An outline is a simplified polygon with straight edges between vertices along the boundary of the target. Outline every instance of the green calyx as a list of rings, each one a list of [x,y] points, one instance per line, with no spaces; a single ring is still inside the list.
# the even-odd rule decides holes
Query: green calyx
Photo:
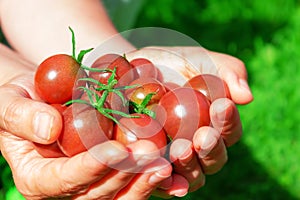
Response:
[[[156,94],[155,92],[151,93],[150,93],[146,95],[146,96],[140,104],[138,104],[132,101],[130,101],[130,104],[133,106],[134,112],[143,114],[147,114],[148,115],[154,119],[156,118],[156,113],[153,111],[147,108],[148,103],[149,103],[152,98],[152,96]]]

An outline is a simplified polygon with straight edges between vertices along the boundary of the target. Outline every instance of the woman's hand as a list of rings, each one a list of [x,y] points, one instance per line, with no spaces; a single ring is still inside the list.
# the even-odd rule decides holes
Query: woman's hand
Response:
[[[130,60],[139,57],[147,58],[157,65],[171,68],[184,77],[188,79],[199,73],[208,73],[216,75],[222,78],[227,84],[230,91],[231,99],[221,98],[213,101],[210,107],[210,115],[212,127],[202,127],[196,131],[192,141],[184,139],[176,139],[172,142],[170,150],[170,159],[173,163],[174,171],[185,178],[190,184],[190,191],[194,191],[205,184],[205,174],[212,174],[217,172],[223,167],[227,160],[227,148],[239,141],[242,134],[242,126],[238,110],[235,104],[248,104],[254,99],[247,83],[247,73],[243,62],[238,59],[228,55],[209,51],[200,47],[148,47],[128,54],[127,57]],[[165,195],[159,188],[156,192],[160,197]],[[168,77],[168,74],[163,75]]]
[[[182,78],[188,79],[200,73],[207,73],[216,75],[222,78],[227,84],[229,88],[232,100],[235,104],[245,104],[249,103],[254,99],[247,83],[247,72],[244,64],[241,60],[229,55],[216,52],[210,51],[201,47],[179,46],[173,47],[149,46],[135,51],[129,52],[126,56],[128,60],[140,57],[148,58],[151,61],[158,66],[162,66],[176,72],[181,75]],[[169,78],[167,73],[163,75],[168,78]],[[182,81],[180,80],[176,80],[173,82]]]
[[[28,199],[38,199],[52,197],[63,197],[77,199],[95,199],[103,198],[111,199],[116,196],[126,199],[130,199],[138,197],[141,199],[148,199],[152,192],[162,181],[171,177],[172,168],[169,162],[160,157],[155,145],[147,141],[141,141],[125,147],[121,144],[115,141],[109,141],[94,147],[87,152],[82,153],[70,158],[65,157],[57,158],[44,158],[36,151],[32,142],[37,142],[43,144],[48,144],[54,141],[58,138],[62,125],[62,120],[60,114],[51,106],[42,102],[34,91],[33,80],[34,65],[28,62],[16,53],[1,45],[0,48],[1,65],[2,66],[0,93],[0,143],[1,153],[10,165],[13,175],[14,181],[19,191]],[[172,192],[172,185],[168,183],[168,190]]]
[[[155,145],[147,141],[140,141],[134,144],[130,145],[126,148],[115,141],[109,141],[98,145],[86,152],[77,155],[71,158],[64,157],[58,158],[44,158],[37,153],[33,146],[32,142],[28,141],[2,130],[0,143],[3,156],[8,162],[11,168],[16,186],[23,196],[28,199],[55,198],[64,198],[63,197],[75,199],[112,199],[116,196],[122,196],[123,199],[148,199],[155,188],[165,179],[171,175],[172,167],[167,161],[159,157],[159,153],[147,153],[156,151]],[[141,145],[146,152],[141,152]],[[142,172],[142,169],[144,173],[140,175],[136,172]],[[100,158],[93,156],[98,154]],[[131,153],[127,152],[129,148]]]

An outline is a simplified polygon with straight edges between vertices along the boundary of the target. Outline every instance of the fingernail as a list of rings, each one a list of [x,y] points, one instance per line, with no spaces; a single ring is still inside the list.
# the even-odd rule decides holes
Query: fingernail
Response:
[[[184,197],[188,192],[188,190],[184,189],[177,189],[179,190],[174,190],[169,194],[172,195],[173,195],[177,197]]]
[[[220,103],[214,108],[217,116],[218,121],[220,122],[224,122],[226,120],[226,116],[227,118],[230,117],[230,113],[229,112],[231,111],[227,110],[230,106],[230,103],[228,101],[224,100],[224,103]]]
[[[184,166],[189,163],[192,159],[193,150],[190,148],[188,148],[187,151],[182,154],[181,157],[178,158],[180,163]]]
[[[166,178],[170,177],[171,174],[169,173],[164,173],[163,174],[164,170],[156,172],[149,178],[149,184],[154,185],[164,180],[164,179],[168,179]]]
[[[198,156],[201,158],[205,158],[210,152],[212,149],[213,148],[209,148],[207,149],[202,149],[198,152]],[[212,147],[214,146],[212,145],[211,145]]]
[[[138,165],[136,166],[144,166],[150,163],[154,160],[153,156],[149,155],[150,156],[147,155],[143,155],[145,156],[140,157],[136,164]]]
[[[249,86],[246,80],[242,79],[239,79],[239,84],[240,88],[250,93],[251,93]]]
[[[53,125],[54,117],[45,112],[38,112],[37,114],[36,112],[33,123],[34,128],[34,132],[37,137],[43,140],[48,140],[50,139],[50,135],[51,131]]]
[[[218,140],[219,139],[215,138],[217,137],[212,135],[216,133],[209,134],[209,132],[201,145],[200,150],[198,153],[198,155],[200,158],[204,158],[209,154],[216,144],[217,144]]]
[[[173,184],[172,176],[170,176],[168,177],[161,182],[158,188],[163,190],[167,190],[171,188]]]

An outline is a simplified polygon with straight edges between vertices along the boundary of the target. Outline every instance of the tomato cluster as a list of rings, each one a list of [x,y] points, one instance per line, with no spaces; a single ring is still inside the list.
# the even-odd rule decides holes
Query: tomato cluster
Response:
[[[223,80],[214,75],[206,74],[199,74],[188,80],[181,86],[174,83],[168,83],[164,81],[163,73],[149,60],[145,58],[137,58],[130,61],[124,56],[111,53],[98,58],[91,67],[84,67],[74,57],[62,54],[49,57],[39,65],[35,75],[35,85],[36,91],[42,99],[60,112],[63,120],[63,128],[59,137],[55,143],[48,145],[34,144],[37,150],[43,157],[50,157],[73,156],[107,140],[116,140],[126,145],[139,140],[149,140],[154,142],[161,151],[162,156],[166,153],[168,143],[177,138],[185,138],[191,140],[195,131],[201,127],[210,125],[209,108],[212,101],[221,97],[231,98],[228,89]]]

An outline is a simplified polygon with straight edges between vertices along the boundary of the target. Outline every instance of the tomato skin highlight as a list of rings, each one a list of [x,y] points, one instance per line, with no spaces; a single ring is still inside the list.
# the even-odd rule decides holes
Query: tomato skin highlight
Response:
[[[82,93],[83,92],[76,87],[83,86],[86,84],[84,81],[76,81],[80,78],[83,78],[87,76],[86,72],[81,68],[79,63],[71,56],[64,54],[58,54],[50,57],[46,59],[41,63],[37,69],[34,80],[35,85],[35,89],[38,95],[46,102],[50,104],[62,104],[74,98],[79,98]]]
[[[83,104],[74,103],[65,110],[63,114],[64,123],[64,127],[58,139],[58,144],[60,148],[64,154],[70,157],[82,152],[86,151],[90,148],[96,145],[108,140],[112,138],[113,130],[113,122],[107,118],[95,109],[93,107]]]
[[[172,139],[179,138],[183,138],[187,139],[192,140],[194,134],[197,129],[202,126],[206,126],[210,125],[210,121],[209,110],[210,103],[203,94],[198,91],[191,88],[180,87],[170,91],[165,94],[160,100],[158,105],[155,109],[157,119],[163,126],[166,132]]]
[[[131,115],[138,116],[137,118],[121,118],[119,122],[120,122],[120,124],[116,124],[114,128],[114,130],[113,139],[118,141],[126,145],[130,144],[139,140],[147,140],[151,141],[156,144],[157,148],[161,151],[161,155],[164,155],[166,151],[167,141],[167,137],[165,132],[162,126],[156,120],[145,114],[141,114],[135,113]]]
[[[141,104],[142,102],[148,94],[153,93],[153,95],[148,103],[148,105],[155,104],[153,103],[158,103],[160,99],[166,92],[166,90],[163,84],[156,79],[152,78],[144,77],[142,77],[137,79],[130,83],[131,86],[136,85],[136,87],[128,89],[125,92],[126,97],[131,101],[138,104]]]
[[[199,74],[188,80],[184,85],[184,87],[191,87],[199,91],[206,96],[209,101],[211,102],[219,98],[229,98],[230,100],[230,94],[229,89],[225,81],[224,81],[220,78],[217,76],[210,74]]]

